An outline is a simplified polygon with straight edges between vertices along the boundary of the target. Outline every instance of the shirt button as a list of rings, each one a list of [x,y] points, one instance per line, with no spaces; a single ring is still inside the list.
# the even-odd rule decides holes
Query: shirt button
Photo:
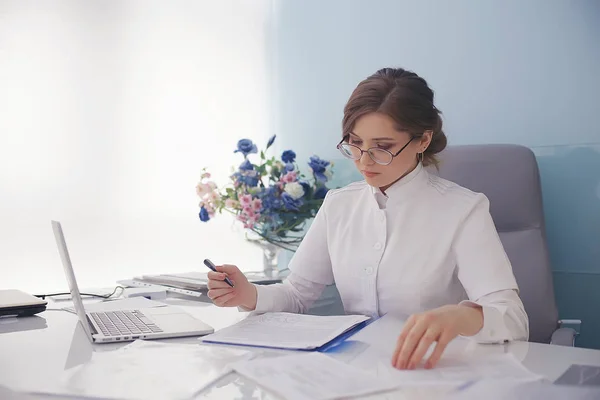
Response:
[[[383,247],[382,246],[381,243],[377,242],[376,244],[375,242],[374,249],[379,250]]]
[[[381,222],[385,221],[385,215],[382,213],[379,217],[379,219]]]
[[[372,274],[373,272],[373,268],[371,267],[367,267],[366,269],[365,267],[365,272],[368,274]]]

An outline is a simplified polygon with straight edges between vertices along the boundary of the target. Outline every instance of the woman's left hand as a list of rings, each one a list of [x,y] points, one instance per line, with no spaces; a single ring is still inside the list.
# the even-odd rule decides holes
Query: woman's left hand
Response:
[[[483,326],[483,312],[481,307],[473,307],[465,305],[447,305],[422,313],[412,315],[407,321],[398,339],[396,349],[392,358],[392,365],[399,369],[414,369],[420,362],[433,342],[437,342],[435,348],[425,365],[426,369],[432,368],[436,365],[448,343],[458,335],[471,336],[480,331]]]

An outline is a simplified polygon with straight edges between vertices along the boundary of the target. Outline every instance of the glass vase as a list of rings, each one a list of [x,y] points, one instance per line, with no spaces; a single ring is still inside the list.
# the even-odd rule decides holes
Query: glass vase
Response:
[[[278,260],[281,249],[280,247],[268,242],[263,239],[252,239],[248,238],[248,241],[259,247],[262,251],[263,257],[263,272],[267,278],[277,278],[279,274]]]

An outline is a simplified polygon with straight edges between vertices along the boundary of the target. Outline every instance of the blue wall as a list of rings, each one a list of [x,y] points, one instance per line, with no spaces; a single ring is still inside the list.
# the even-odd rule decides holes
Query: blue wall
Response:
[[[354,0],[302,1],[274,0],[275,28],[272,54],[276,118],[274,122],[279,148],[295,148],[301,160],[315,153],[336,162],[336,183],[343,184],[356,178],[352,165],[339,158],[335,145],[339,139],[343,105],[359,81],[383,66],[401,66],[413,70],[426,78],[436,93],[438,107],[444,112],[445,128],[451,145],[486,143],[516,143],[531,147],[538,157],[542,177],[548,237],[555,276],[556,295],[562,318],[580,318],[584,320],[579,346],[600,348],[600,238],[600,23],[600,1],[594,0],[485,0],[421,1],[395,0],[363,1]]]

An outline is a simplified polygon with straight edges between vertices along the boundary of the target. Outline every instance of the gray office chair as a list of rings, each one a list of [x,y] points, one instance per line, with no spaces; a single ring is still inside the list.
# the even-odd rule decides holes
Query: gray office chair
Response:
[[[439,171],[431,170],[442,177],[474,191],[483,193],[490,199],[490,211],[502,242],[512,264],[514,273],[520,289],[520,294],[530,321],[530,341],[537,342],[573,346],[577,331],[571,328],[562,327],[562,321],[558,321],[558,314],[554,294],[552,273],[547,249],[539,172],[535,156],[530,149],[517,145],[468,145],[449,147],[440,154]],[[570,320],[570,323],[580,324],[582,321]]]

